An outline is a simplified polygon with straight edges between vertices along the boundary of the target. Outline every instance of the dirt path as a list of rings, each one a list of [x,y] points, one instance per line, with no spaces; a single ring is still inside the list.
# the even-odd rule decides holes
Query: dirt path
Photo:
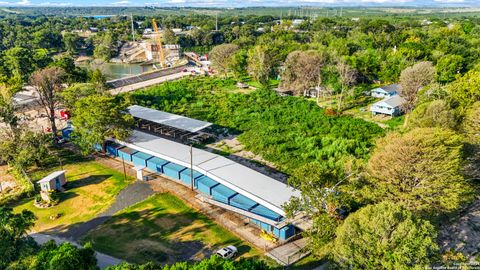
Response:
[[[72,240],[77,241],[91,230],[98,226],[102,224],[106,221],[117,212],[122,210],[128,207],[144,200],[150,196],[154,194],[154,192],[151,188],[149,184],[140,181],[136,181],[126,187],[118,194],[114,203],[104,212],[100,214],[96,217],[88,221],[69,228],[66,232],[60,233],[60,237]]]

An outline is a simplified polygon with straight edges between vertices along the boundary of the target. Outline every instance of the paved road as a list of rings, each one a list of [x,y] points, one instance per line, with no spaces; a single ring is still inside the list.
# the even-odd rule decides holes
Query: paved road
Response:
[[[74,241],[59,237],[43,234],[37,233],[33,233],[29,235],[39,244],[42,244],[50,240],[54,240],[57,244],[62,244],[60,243],[68,242],[78,247],[81,247],[81,245]],[[94,252],[97,259],[97,264],[101,269],[124,262],[123,260],[98,252]]]
[[[110,90],[110,93],[114,95],[118,94],[132,91],[148,87],[154,85],[162,83],[167,81],[176,80],[186,76],[189,76],[191,74],[191,70],[195,70],[194,69],[193,67],[188,67],[186,72],[182,72],[169,75],[137,83],[113,89]]]
[[[145,182],[140,181],[136,181],[123,189],[117,196],[115,201],[105,212],[101,213],[94,218],[86,222],[77,225],[70,228],[65,232],[61,233],[60,236],[67,239],[71,239],[73,241],[78,241],[82,236],[86,235],[89,231],[102,224],[106,221],[117,212],[122,210],[128,207],[144,200],[150,196],[154,194],[154,192],[149,185]]]

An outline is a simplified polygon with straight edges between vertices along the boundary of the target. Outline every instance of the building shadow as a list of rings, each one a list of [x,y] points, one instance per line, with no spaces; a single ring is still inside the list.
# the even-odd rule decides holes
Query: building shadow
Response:
[[[89,185],[93,185],[98,184],[113,176],[110,174],[105,174],[103,175],[91,175],[87,177],[79,179],[80,180],[70,181],[66,183],[65,187],[67,190],[70,189],[84,187]]]

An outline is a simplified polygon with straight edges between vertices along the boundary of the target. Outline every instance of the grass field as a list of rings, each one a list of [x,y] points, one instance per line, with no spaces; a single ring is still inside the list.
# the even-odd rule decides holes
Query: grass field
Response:
[[[37,219],[34,230],[39,232],[48,230],[53,233],[58,232],[73,224],[89,220],[108,208],[114,201],[117,194],[132,181],[132,178],[124,179],[123,173],[111,169],[90,159],[86,159],[78,156],[70,152],[60,152],[59,155],[64,158],[62,167],[58,165],[58,161],[49,163],[48,169],[38,169],[31,173],[33,181],[38,180],[54,171],[62,169],[66,170],[67,181],[66,190],[60,194],[60,200],[59,204],[50,208],[42,209],[36,208],[33,204],[33,198],[29,198],[22,200],[14,205],[14,210],[18,212],[24,209],[28,209],[36,215]],[[54,219],[50,218],[57,215],[60,217]]]
[[[191,208],[178,198],[168,193],[161,193],[153,196],[142,202],[128,208],[118,213],[105,223],[89,233],[83,240],[85,242],[90,241],[96,250],[124,259],[130,262],[143,263],[151,260],[158,263],[169,263],[186,260],[198,260],[208,256],[217,249],[226,245],[235,245],[239,250],[240,255],[246,257],[260,256],[260,252],[247,244],[233,234],[219,226],[202,214]]]

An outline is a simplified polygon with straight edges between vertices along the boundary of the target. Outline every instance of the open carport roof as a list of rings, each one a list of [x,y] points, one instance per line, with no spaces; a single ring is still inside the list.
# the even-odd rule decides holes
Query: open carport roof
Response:
[[[193,169],[205,175],[239,193],[263,205],[269,209],[284,216],[286,215],[282,207],[293,196],[300,197],[300,192],[285,184],[245,166],[219,155],[203,150],[196,148],[192,148],[193,152]],[[120,142],[131,148],[144,152],[181,165],[186,167],[190,167],[190,146],[179,143],[136,130],[133,133],[125,142]]]
[[[128,110],[131,115],[136,118],[141,119],[182,130],[185,130],[191,132],[197,132],[208,127],[212,125],[212,123],[207,122],[186,117],[179,115],[174,114],[156,110],[137,105],[128,106]]]

